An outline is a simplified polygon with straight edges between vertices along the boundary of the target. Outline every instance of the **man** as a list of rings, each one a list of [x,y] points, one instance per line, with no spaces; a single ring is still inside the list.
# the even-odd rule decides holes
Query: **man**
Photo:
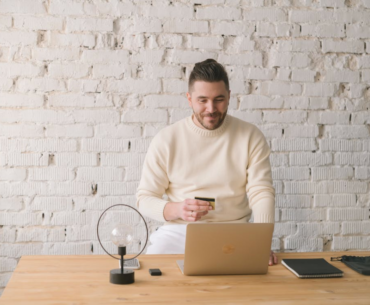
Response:
[[[274,211],[275,191],[272,185],[271,170],[269,159],[270,149],[261,131],[255,126],[227,114],[230,97],[229,82],[227,74],[223,66],[211,58],[196,64],[189,78],[189,91],[187,95],[189,105],[193,110],[192,116],[181,120],[163,129],[153,138],[145,158],[141,179],[137,192],[137,205],[141,213],[148,217],[166,223],[150,236],[151,245],[146,254],[184,253],[186,226],[189,222],[248,222],[253,209],[254,222],[274,222]],[[197,197],[216,198],[214,211],[207,201],[193,199]],[[271,251],[270,265],[278,262],[275,254]],[[161,199],[164,193],[168,195],[169,201]]]

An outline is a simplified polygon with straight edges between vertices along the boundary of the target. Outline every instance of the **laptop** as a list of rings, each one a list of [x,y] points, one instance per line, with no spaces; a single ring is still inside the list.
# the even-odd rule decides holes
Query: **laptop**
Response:
[[[185,248],[185,260],[176,260],[177,264],[181,271],[185,275],[242,275],[263,274],[267,273],[271,247],[274,224],[270,223],[192,223],[187,225],[186,241]]]

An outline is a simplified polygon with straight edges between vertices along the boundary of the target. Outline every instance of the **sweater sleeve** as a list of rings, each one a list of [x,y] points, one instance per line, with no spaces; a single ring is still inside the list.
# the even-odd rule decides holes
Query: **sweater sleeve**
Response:
[[[164,223],[166,221],[163,214],[164,208],[168,201],[162,199],[162,197],[169,185],[169,181],[165,165],[164,150],[163,145],[160,145],[159,134],[153,139],[149,146],[143,165],[142,176],[136,194],[136,205],[141,213],[145,216]]]
[[[256,127],[252,134],[249,144],[249,151],[247,173],[247,181],[246,190],[249,201],[250,208],[253,210],[254,223],[274,223],[275,205],[275,190],[272,184],[272,179],[270,162],[269,158],[270,154],[270,149],[262,132]]]

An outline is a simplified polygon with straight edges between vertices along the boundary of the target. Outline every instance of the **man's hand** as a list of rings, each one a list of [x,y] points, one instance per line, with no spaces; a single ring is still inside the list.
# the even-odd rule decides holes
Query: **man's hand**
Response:
[[[271,266],[278,263],[278,261],[277,257],[273,251],[272,250],[270,254],[269,265]]]
[[[164,211],[164,218],[167,220],[181,219],[186,221],[193,222],[200,220],[202,216],[205,216],[209,210],[212,210],[212,206],[210,205],[208,201],[199,200],[193,199],[186,199],[182,202],[170,202],[166,204]]]

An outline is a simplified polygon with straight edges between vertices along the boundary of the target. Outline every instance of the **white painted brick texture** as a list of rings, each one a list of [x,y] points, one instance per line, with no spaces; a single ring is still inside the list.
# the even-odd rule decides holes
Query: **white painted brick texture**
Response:
[[[262,1],[231,1],[213,0],[185,1],[149,1],[27,0],[0,0],[0,296],[21,255],[36,255],[103,254],[93,231],[101,212],[112,205],[122,203],[133,206],[146,152],[151,141],[158,131],[193,113],[186,99],[188,77],[195,63],[212,57],[224,65],[230,77],[231,97],[228,113],[258,126],[265,135],[271,150],[270,160],[276,195],[276,222],[272,247],[276,251],[368,250],[370,245],[370,114],[369,110],[370,54],[370,1],[321,0],[310,5],[286,2],[272,5]],[[107,221],[118,220],[136,224],[141,221],[132,213],[118,213],[116,218],[109,216]],[[143,226],[138,224],[135,241],[128,251],[137,252],[144,237]],[[161,224],[146,218],[151,233]],[[112,245],[104,238],[105,247],[113,250]]]

